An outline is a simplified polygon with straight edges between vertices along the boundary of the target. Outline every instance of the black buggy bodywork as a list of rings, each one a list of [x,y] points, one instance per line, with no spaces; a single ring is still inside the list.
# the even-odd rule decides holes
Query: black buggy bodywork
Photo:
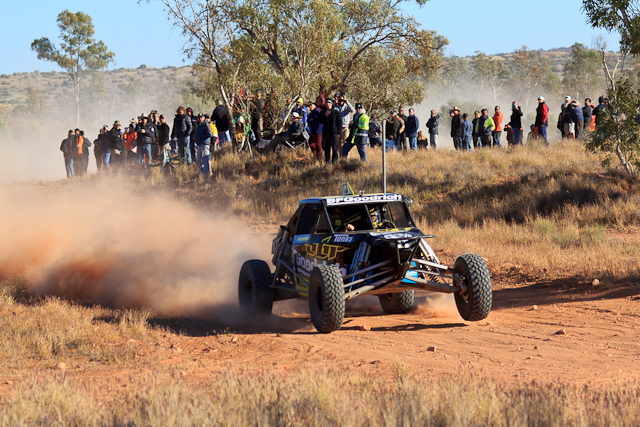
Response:
[[[441,264],[426,240],[434,236],[425,235],[417,228],[409,210],[411,201],[396,193],[315,198],[302,200],[297,211],[286,226],[281,226],[272,246],[274,274],[263,260],[249,260],[242,265],[239,280],[239,301],[241,308],[260,313],[270,313],[274,301],[296,298],[308,299],[312,322],[318,331],[326,333],[340,328],[344,318],[345,300],[364,295],[378,295],[383,311],[394,314],[405,313],[412,309],[415,289],[454,294],[459,313],[465,320],[476,321],[486,318],[491,310],[492,296],[490,276],[485,262],[479,255],[471,254],[459,256],[452,269]]]

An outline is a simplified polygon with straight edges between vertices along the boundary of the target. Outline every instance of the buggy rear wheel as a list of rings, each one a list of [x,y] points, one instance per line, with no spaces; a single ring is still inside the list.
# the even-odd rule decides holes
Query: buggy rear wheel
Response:
[[[270,314],[272,310],[274,295],[273,289],[270,288],[271,284],[271,273],[268,264],[261,260],[248,260],[242,266],[240,271],[238,287],[238,296],[240,308],[244,311],[263,314]]]
[[[345,295],[342,276],[339,269],[334,265],[321,264],[314,267],[311,273],[309,283],[309,309],[312,322],[315,328],[322,333],[328,333],[340,329],[344,320],[345,308]]]
[[[381,306],[385,313],[390,314],[403,314],[407,313],[412,309],[414,301],[414,289],[405,291],[380,295],[378,296]]]
[[[487,266],[484,260],[481,256],[474,254],[467,254],[458,257],[454,265],[454,270],[461,275],[466,287],[466,291],[464,294],[459,292],[454,294],[456,305],[460,315],[464,320],[471,321],[479,321],[485,319],[490,313],[492,306],[492,292],[490,276]]]

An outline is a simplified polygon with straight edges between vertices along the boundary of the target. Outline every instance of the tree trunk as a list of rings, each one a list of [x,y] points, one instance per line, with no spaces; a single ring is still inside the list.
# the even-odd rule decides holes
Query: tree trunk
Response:
[[[75,104],[76,108],[76,126],[78,129],[80,125],[79,120],[80,111],[79,102],[79,83],[77,77],[77,75],[72,75],[72,79],[74,87]]]
[[[625,159],[621,149],[620,148],[620,143],[619,139],[616,143],[616,153],[619,159],[625,170],[629,175],[633,176],[635,171],[634,170],[632,165]]]

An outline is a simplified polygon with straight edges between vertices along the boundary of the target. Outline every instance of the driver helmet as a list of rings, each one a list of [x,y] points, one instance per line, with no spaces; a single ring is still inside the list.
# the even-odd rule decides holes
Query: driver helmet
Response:
[[[344,225],[343,217],[342,213],[338,212],[339,211],[335,211],[330,214],[330,219],[331,223],[334,228],[341,227]]]
[[[381,221],[380,212],[375,208],[373,208],[369,210],[369,212],[373,225],[377,228],[381,224],[380,219]]]

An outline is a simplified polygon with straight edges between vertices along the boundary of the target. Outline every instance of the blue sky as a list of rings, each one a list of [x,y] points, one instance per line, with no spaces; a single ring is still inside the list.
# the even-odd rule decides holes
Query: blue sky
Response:
[[[57,44],[58,29],[55,20],[61,10],[82,11],[92,16],[97,38],[102,40],[115,55],[116,65],[109,68],[135,68],[142,64],[152,67],[179,66],[184,64],[181,50],[183,39],[179,31],[171,28],[160,1],[138,4],[136,0],[89,1],[85,0],[49,1],[36,0],[14,1],[3,1],[2,10],[3,21],[0,29],[0,75],[16,72],[61,70],[53,64],[38,60],[29,46],[34,39],[47,37]],[[413,15],[424,28],[434,30],[448,38],[450,42],[446,53],[461,56],[473,54],[479,50],[489,54],[510,52],[524,45],[532,49],[547,49],[557,47],[568,47],[577,41],[590,47],[593,37],[601,34],[607,39],[610,50],[617,50],[619,36],[588,27],[580,10],[582,0],[539,0],[533,1],[511,0],[432,0],[422,7],[410,2],[405,3],[405,12]]]

